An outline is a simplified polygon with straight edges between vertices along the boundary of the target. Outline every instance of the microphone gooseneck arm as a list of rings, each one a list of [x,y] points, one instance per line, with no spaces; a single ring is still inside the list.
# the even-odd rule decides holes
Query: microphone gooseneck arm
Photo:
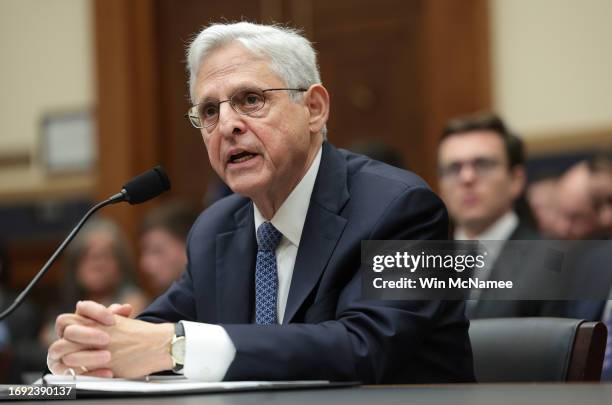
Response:
[[[53,254],[43,267],[26,287],[16,298],[11,305],[0,314],[0,322],[18,308],[32,289],[51,267],[59,256],[80,230],[88,219],[97,211],[106,206],[125,201],[132,205],[144,202],[156,197],[171,188],[170,181],[164,167],[157,166],[135,177],[123,186],[120,192],[103,201],[98,203],[91,208],[83,217]]]
[[[12,313],[22,302],[27,296],[32,289],[46,273],[83,226],[88,219],[97,211],[102,208],[109,205],[125,201],[126,197],[126,193],[123,189],[122,191],[99,203],[92,207],[82,218],[42,268],[20,294],[16,298],[11,305],[0,314],[0,321]]]

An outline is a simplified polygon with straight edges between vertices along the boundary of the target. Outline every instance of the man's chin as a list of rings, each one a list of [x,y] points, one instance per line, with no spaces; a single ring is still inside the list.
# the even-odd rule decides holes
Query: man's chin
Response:
[[[488,217],[478,216],[471,216],[464,218],[462,222],[466,228],[477,230],[481,232],[487,229],[491,224],[495,222],[495,220]]]
[[[458,223],[466,224],[468,226],[472,226],[480,224],[487,221],[488,216],[486,216],[475,210],[471,210],[463,208],[461,210],[461,215],[456,217]]]
[[[265,182],[261,181],[256,181],[259,179],[249,179],[248,181],[244,181],[248,179],[242,179],[235,181],[231,181],[231,180],[226,183],[231,190],[235,193],[252,199],[254,195],[256,195],[258,190],[260,191],[266,188]]]

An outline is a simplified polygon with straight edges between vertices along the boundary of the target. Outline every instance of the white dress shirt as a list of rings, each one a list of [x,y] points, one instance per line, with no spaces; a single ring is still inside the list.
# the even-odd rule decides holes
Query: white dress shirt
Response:
[[[275,252],[277,263],[278,279],[277,306],[278,322],[282,324],[292,278],[294,266],[311,197],[320,164],[322,149],[320,148],[313,162],[307,172],[280,207],[270,221],[274,227],[282,233],[283,237]],[[221,381],[225,375],[235,356],[236,350],[234,345],[224,328],[218,325],[186,321],[182,321],[185,331],[185,362],[183,370],[184,375],[189,378],[210,381]],[[255,231],[266,220],[254,204]]]
[[[472,238],[469,238],[464,231],[459,228],[454,232],[454,240],[476,240],[481,241],[486,248],[488,253],[487,262],[492,266],[495,262],[503,247],[503,243],[495,243],[487,244],[486,241],[507,241],[518,226],[519,222],[518,216],[514,211],[510,210],[490,226],[486,230]]]
[[[473,238],[469,238],[463,230],[457,228],[454,234],[454,240],[478,240],[486,248],[487,254],[487,260],[486,258],[487,267],[478,273],[479,280],[487,280],[491,277],[491,273],[495,263],[505,244],[499,241],[507,241],[518,226],[519,222],[518,216],[514,211],[510,210],[484,231]],[[480,289],[474,289],[470,291],[470,299],[466,302],[468,314],[475,309],[476,303],[482,292]],[[495,241],[488,244],[487,241]]]

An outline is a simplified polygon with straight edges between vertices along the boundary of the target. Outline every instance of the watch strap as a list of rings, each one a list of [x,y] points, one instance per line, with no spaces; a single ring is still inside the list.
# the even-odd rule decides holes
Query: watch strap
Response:
[[[184,327],[182,323],[180,321],[175,324],[175,335],[177,338],[180,337],[184,337],[185,335]]]
[[[173,363],[172,372],[180,372],[183,368],[183,363],[178,363],[173,355],[173,348],[178,340],[183,340],[182,344],[184,344],[185,334],[184,327],[181,321],[175,323],[175,333],[172,341],[170,350]]]

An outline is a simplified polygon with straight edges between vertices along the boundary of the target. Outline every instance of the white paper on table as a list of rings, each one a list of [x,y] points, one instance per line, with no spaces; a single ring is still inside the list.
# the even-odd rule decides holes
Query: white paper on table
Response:
[[[329,385],[330,381],[316,380],[292,381],[244,381],[222,382],[205,382],[188,379],[181,375],[173,376],[150,376],[149,380],[141,379],[102,378],[98,377],[80,376],[74,377],[70,376],[46,375],[44,380],[51,385],[57,385],[76,384],[77,391],[90,391],[124,393],[176,393],[194,391],[224,391],[273,388],[281,388],[285,386],[295,388],[305,388]],[[41,378],[33,384],[42,384]]]

